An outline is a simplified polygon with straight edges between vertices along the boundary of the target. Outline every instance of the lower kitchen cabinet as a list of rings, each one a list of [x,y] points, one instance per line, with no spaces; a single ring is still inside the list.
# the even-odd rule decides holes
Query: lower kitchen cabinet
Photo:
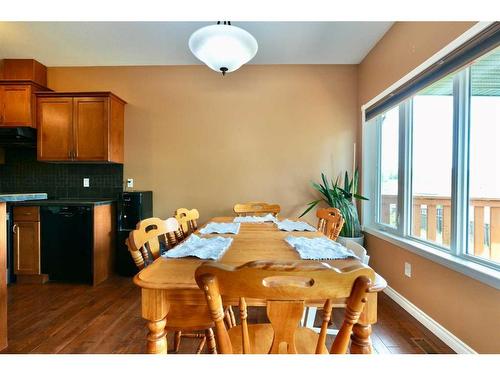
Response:
[[[40,232],[39,207],[26,207],[15,207],[13,211],[14,217],[14,223],[13,228],[14,234],[13,238],[14,272],[17,276],[18,282],[29,282],[42,283],[47,281],[47,276],[41,274],[40,257]]]
[[[115,206],[111,204],[106,205],[98,205],[94,206],[93,221],[93,269],[92,282],[94,286],[105,280],[112,274],[114,267],[115,232]]]
[[[84,283],[96,285],[107,279],[113,271],[114,265],[115,231],[115,207],[113,203],[75,202],[47,201],[39,206],[27,206],[21,205],[14,207],[13,212],[13,248],[14,270],[18,282],[42,283],[47,281]]]
[[[14,225],[14,247],[15,269],[14,271],[17,275],[22,274],[40,274],[40,239],[39,235],[40,231],[40,222],[16,222]]]
[[[6,272],[0,272],[0,350],[4,349],[7,345],[7,281]],[[6,203],[0,201],[0,269],[5,271],[7,264],[7,220]]]

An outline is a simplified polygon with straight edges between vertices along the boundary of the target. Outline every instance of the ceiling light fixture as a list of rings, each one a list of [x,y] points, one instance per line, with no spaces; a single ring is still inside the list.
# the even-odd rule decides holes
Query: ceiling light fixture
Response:
[[[213,70],[225,74],[236,70],[253,58],[257,52],[258,46],[256,39],[249,33],[245,30],[232,25],[229,21],[224,21],[222,25],[220,21],[215,25],[207,26],[199,29],[192,34],[189,40],[189,48],[195,56]]]

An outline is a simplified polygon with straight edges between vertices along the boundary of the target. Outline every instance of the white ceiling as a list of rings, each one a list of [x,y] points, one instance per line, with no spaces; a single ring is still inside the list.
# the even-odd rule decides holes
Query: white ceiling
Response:
[[[191,53],[188,47],[188,39],[196,29],[211,24],[207,22],[0,22],[0,58],[34,58],[48,66],[105,66],[128,65],[191,65],[200,63]],[[391,26],[393,22],[232,22],[233,25],[241,27],[252,33],[259,43],[259,49],[251,64],[358,64]]]

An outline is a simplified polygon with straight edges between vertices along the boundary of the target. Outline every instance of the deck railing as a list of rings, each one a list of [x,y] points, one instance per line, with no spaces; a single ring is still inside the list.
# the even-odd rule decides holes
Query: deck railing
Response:
[[[469,246],[474,248],[469,250],[469,254],[500,262],[500,199],[474,198],[470,200],[469,223]],[[412,235],[430,241],[449,246],[450,242],[451,214],[451,197],[414,196],[413,201],[412,226]],[[383,195],[381,205],[381,219],[385,224],[395,220],[393,213],[397,203],[397,195]]]

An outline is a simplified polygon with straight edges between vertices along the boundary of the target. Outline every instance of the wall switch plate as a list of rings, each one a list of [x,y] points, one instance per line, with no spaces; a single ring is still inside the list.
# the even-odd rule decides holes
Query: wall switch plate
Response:
[[[411,274],[412,270],[411,268],[411,264],[407,262],[405,262],[404,271],[405,276],[406,276],[410,278],[411,278]]]
[[[128,178],[127,181],[127,188],[133,188],[134,184],[134,180],[132,178]]]
[[[90,183],[89,178],[83,178],[83,187],[89,187],[90,185]]]

